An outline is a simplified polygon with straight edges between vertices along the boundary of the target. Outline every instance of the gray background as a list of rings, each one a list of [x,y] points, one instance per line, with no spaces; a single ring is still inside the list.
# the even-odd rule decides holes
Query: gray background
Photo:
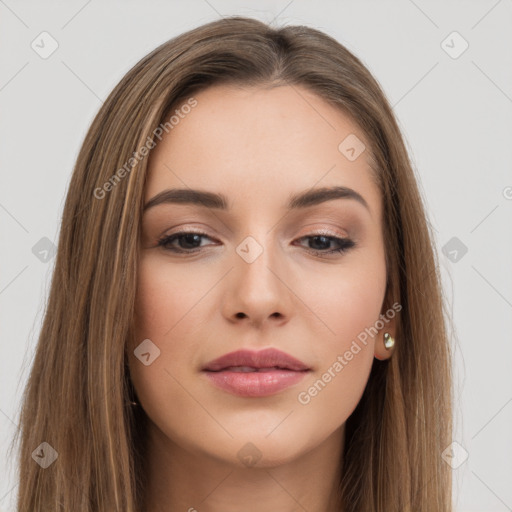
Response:
[[[457,511],[512,511],[512,374],[511,370],[512,288],[512,120],[512,0],[429,2],[425,0],[310,2],[300,0],[235,2],[219,0],[169,1],[30,1],[0,0],[0,131],[2,186],[0,190],[0,323],[1,341],[0,374],[0,512],[13,511],[16,490],[15,465],[6,455],[35,346],[54,262],[50,245],[57,242],[61,211],[72,168],[86,131],[104,98],[134,63],[159,44],[184,31],[223,15],[244,14],[277,24],[306,24],[329,33],[360,57],[381,84],[391,102],[407,142],[435,232],[446,296],[453,313],[455,364],[455,446],[454,493]],[[30,45],[41,44],[42,31],[47,31],[58,44],[58,49],[44,60]],[[456,58],[466,40],[470,47]],[[45,39],[44,47],[49,50],[51,39]],[[456,30],[463,39],[450,35]]]

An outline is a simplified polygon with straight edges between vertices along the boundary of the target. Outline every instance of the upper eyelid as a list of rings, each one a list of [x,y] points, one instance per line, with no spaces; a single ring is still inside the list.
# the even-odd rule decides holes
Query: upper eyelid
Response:
[[[329,230],[320,228],[316,229],[313,228],[310,233],[302,235],[295,239],[299,239],[307,237],[322,236],[327,236],[327,237],[344,239],[349,237]],[[205,232],[200,230],[188,229],[181,229],[181,230],[167,234],[161,235],[160,239],[168,238],[173,236],[189,234],[197,234],[211,239],[215,239],[217,237],[212,236]]]

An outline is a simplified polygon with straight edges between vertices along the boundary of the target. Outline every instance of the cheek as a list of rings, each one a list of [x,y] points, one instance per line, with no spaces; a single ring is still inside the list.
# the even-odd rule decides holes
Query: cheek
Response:
[[[325,437],[344,424],[359,403],[367,383],[373,362],[373,352],[370,347],[362,345],[347,351],[343,350],[332,353],[326,360],[326,364],[320,369],[298,390],[297,397],[298,410],[295,418],[300,426],[308,426],[310,430],[317,432],[321,437]]]
[[[134,317],[135,321],[134,333],[129,352],[130,374],[139,398],[144,404],[150,408],[159,402],[159,397],[163,396],[171,385],[174,372],[173,362],[179,365],[179,358],[185,356],[184,352],[170,353],[169,347],[166,341],[169,337],[179,335],[182,330],[187,328],[187,312],[191,307],[188,303],[195,299],[186,297],[196,287],[177,272],[170,272],[170,268],[150,258],[142,258],[139,265],[138,280]],[[144,365],[134,354],[134,350],[146,339],[150,339],[158,356],[148,365]]]
[[[384,264],[375,259],[371,265],[348,266],[329,274],[321,285],[310,286],[308,295],[312,310],[317,312],[325,327],[326,338],[324,345],[328,352],[348,349],[354,339],[359,337],[364,339],[364,334],[379,318],[385,293],[386,277]],[[368,344],[373,346],[373,338],[368,336]]]
[[[155,338],[155,340],[162,340],[173,333],[183,323],[188,322],[187,313],[198,300],[201,290],[204,295],[204,286],[196,286],[193,274],[175,271],[171,271],[171,267],[160,262],[154,258],[141,259],[139,267],[137,294],[135,308],[136,339]]]
[[[372,329],[379,318],[385,291],[386,274],[383,261],[375,259],[365,265],[349,266],[329,276],[321,286],[311,286],[309,296],[312,311],[316,311],[324,328],[320,330],[324,334],[315,346],[318,362],[315,373],[311,377],[301,388],[297,398],[299,403],[305,408],[304,415],[314,415],[326,410],[331,411],[325,426],[327,430],[334,428],[350,416],[360,399],[366,385],[374,358],[375,330]]]

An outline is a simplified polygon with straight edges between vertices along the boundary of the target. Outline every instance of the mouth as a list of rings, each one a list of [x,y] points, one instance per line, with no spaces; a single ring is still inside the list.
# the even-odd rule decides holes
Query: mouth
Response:
[[[242,350],[227,354],[207,364],[202,371],[213,385],[229,393],[244,397],[263,397],[276,394],[298,383],[311,369],[304,363],[283,352],[273,349],[266,349],[258,352]]]
[[[270,372],[278,370],[296,371],[289,368],[275,366],[273,367],[261,368],[246,366],[230,366],[232,367],[227,367],[220,370],[215,370],[217,372],[227,371],[244,373],[257,372]],[[214,371],[214,370],[205,370],[208,371]],[[306,369],[301,371],[307,371]]]
[[[301,371],[311,369],[307,365],[298,359],[286,353],[273,348],[269,348],[259,351],[245,350],[239,350],[224,355],[206,364],[202,369],[204,371],[221,371],[229,369],[233,371],[248,371],[269,370],[278,369],[296,371]]]

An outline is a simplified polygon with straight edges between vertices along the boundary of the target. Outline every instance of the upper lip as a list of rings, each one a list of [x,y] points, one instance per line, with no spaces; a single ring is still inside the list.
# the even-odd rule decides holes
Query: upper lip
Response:
[[[243,366],[257,368],[269,368],[276,367],[296,371],[303,371],[311,369],[306,364],[288,354],[273,348],[270,348],[259,351],[243,350],[238,350],[224,355],[208,363],[201,369],[204,371],[219,371],[231,367],[238,367]]]

